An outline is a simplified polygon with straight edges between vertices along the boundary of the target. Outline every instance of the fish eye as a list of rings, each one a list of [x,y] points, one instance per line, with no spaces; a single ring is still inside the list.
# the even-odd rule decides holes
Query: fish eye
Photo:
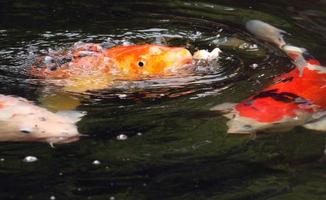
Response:
[[[146,64],[142,61],[139,61],[138,64],[139,67],[142,67]]]
[[[66,136],[70,134],[68,133],[70,132],[65,131],[61,132],[62,135],[66,135]]]
[[[247,124],[242,127],[246,129],[251,129],[253,127],[251,125]]]
[[[49,66],[48,68],[50,71],[54,71],[57,70],[57,66],[55,65],[51,65],[53,66]]]
[[[20,132],[26,134],[30,134],[32,132],[31,129],[25,128],[26,129],[21,129]]]

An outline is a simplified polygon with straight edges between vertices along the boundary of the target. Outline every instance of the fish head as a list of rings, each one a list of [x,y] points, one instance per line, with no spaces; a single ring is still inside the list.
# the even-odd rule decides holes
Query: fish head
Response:
[[[113,60],[114,65],[117,69],[118,72],[122,72],[123,75],[128,75],[125,77],[136,78],[140,78],[146,76],[152,76],[172,74],[179,69],[188,64],[192,63],[192,56],[190,52],[186,49],[181,47],[169,47],[158,45],[152,45],[146,44],[144,45],[122,46],[115,47],[111,49],[107,50],[106,55]]]
[[[80,135],[76,126],[75,123],[81,119],[84,114],[76,111],[53,113],[46,109],[33,104],[25,99],[12,97],[8,96],[0,95],[0,103],[2,99],[5,103],[1,109],[0,107],[0,141],[32,141],[47,142],[52,144],[59,143],[66,143],[78,140]]]
[[[67,52],[52,53],[51,55],[37,58],[35,62],[31,67],[30,72],[32,76],[44,78],[64,79],[85,76],[100,76],[117,75],[124,79],[134,79],[141,78],[145,76],[152,76],[172,74],[180,68],[192,62],[192,55],[187,49],[180,47],[170,47],[159,45],[144,44],[142,45],[118,46],[101,51],[97,51],[80,49],[75,49],[71,55]]]
[[[227,123],[228,128],[227,133],[230,134],[254,134],[257,132],[269,129],[269,128],[273,125],[269,123],[265,123],[254,120],[250,118],[242,117],[237,114],[234,114],[230,120]]]
[[[306,121],[310,119],[312,114],[314,111],[314,105],[311,105],[306,101],[302,99],[300,102],[296,96],[292,103],[292,99],[286,99],[289,98],[285,95],[290,95],[290,93],[285,93],[284,99],[282,99],[281,93],[272,93],[272,91],[262,91],[256,95],[236,105],[232,111],[225,116],[231,119],[227,122],[228,128],[228,133],[245,134],[250,134],[258,132],[281,132],[289,130],[296,126],[303,125]]]
[[[68,143],[79,140],[80,135],[74,122],[66,118],[47,111],[46,113],[35,113],[34,116],[25,116],[22,114],[15,117],[14,121],[11,122],[11,124],[17,124],[17,133],[15,134],[22,136],[22,140],[31,141],[35,141],[46,142],[52,144]]]
[[[211,111],[218,112],[222,114],[227,118],[230,120],[227,123],[228,128],[227,133],[232,134],[253,134],[260,130],[264,130],[263,129],[268,127],[270,125],[267,123],[263,123],[259,122],[256,120],[248,117],[244,117],[239,114],[238,108],[239,104],[226,102],[226,103],[219,104],[215,106],[210,109]]]
[[[304,112],[299,112],[298,111],[299,115],[295,117],[285,117],[281,120],[272,122],[263,122],[255,120],[256,119],[240,116],[239,114],[235,114],[227,123],[228,128],[227,133],[230,134],[254,134],[258,132],[281,132],[288,131],[297,126],[301,126],[305,124],[311,117],[312,116],[308,113]]]
[[[212,110],[224,113],[225,117],[229,118],[229,121],[227,122],[228,130],[227,132],[231,134],[253,134],[257,132],[274,132],[278,131],[280,132],[289,130],[294,127],[302,125],[311,119],[314,112],[320,108],[305,99],[304,99],[292,93],[286,92],[281,92],[272,88],[271,90],[264,90],[257,93],[257,94],[246,99],[240,103],[236,104],[224,103],[214,107],[210,110]]]

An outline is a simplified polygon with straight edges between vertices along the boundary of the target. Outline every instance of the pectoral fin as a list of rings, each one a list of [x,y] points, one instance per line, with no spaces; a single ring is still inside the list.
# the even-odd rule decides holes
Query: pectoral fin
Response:
[[[39,100],[42,106],[52,111],[65,110],[73,110],[75,109],[81,104],[80,99],[79,99],[71,94],[64,92],[54,92],[50,94],[44,94],[39,97]]]

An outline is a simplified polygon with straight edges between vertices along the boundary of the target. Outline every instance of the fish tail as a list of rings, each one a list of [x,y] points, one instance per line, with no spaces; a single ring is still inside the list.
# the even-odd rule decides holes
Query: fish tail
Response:
[[[305,58],[310,58],[312,57],[308,52],[306,49],[290,45],[287,44],[280,48],[288,55],[288,56],[292,61],[292,62],[298,69],[300,74],[298,75],[303,76],[303,72],[305,65],[306,67],[308,63],[308,59]]]
[[[298,68],[301,77],[303,74],[303,70],[306,65],[311,61],[315,63],[320,63],[310,55],[306,49],[294,46],[287,44],[285,40],[284,39],[284,34],[289,34],[285,31],[277,28],[269,24],[259,20],[251,20],[246,23],[246,26],[247,30],[260,39],[261,39],[267,42],[270,42],[277,46],[283,51],[287,54],[287,55],[292,61],[294,65]]]

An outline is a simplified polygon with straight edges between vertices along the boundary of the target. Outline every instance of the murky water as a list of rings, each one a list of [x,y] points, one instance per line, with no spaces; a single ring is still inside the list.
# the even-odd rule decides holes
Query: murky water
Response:
[[[292,65],[283,53],[271,45],[255,39],[244,30],[244,23],[251,19],[261,19],[289,32],[287,39],[292,44],[306,48],[324,64],[326,59],[325,48],[325,1],[266,1],[242,3],[234,1],[167,1],[162,2],[140,1],[111,2],[107,1],[77,1],[60,3],[56,1],[36,1],[28,2],[16,0],[0,2],[0,93],[21,96],[45,107],[42,97],[61,91],[60,87],[46,84],[27,75],[27,70],[36,56],[45,54],[50,51],[69,48],[76,42],[104,42],[110,45],[152,43],[186,47],[192,52],[201,49],[212,49],[218,46],[223,52],[221,59],[204,68],[198,67],[195,74],[185,77],[176,77],[139,81],[119,81],[113,86],[104,90],[70,94],[82,102],[77,109],[89,113],[78,124],[80,132],[90,135],[77,142],[53,147],[40,143],[0,143],[0,199],[322,199],[326,198],[326,175],[324,159],[325,135],[298,127],[290,132],[279,134],[264,134],[256,138],[226,135],[226,119],[208,110],[214,105],[225,102],[238,102],[264,86],[275,76],[291,69]]]

